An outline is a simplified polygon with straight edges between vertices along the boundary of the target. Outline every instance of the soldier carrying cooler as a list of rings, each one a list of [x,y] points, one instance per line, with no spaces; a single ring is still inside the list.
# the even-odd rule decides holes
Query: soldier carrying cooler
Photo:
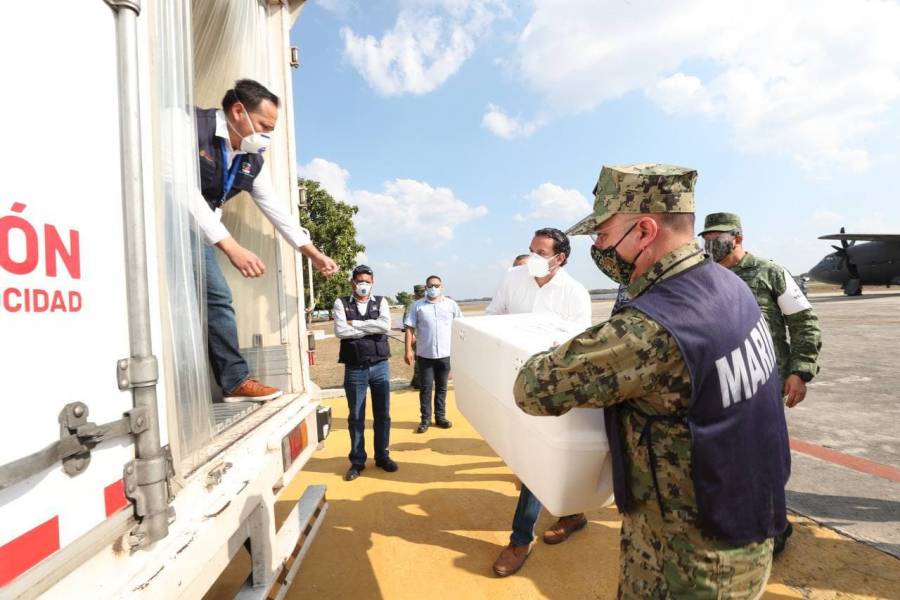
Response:
[[[616,503],[622,515],[619,598],[757,598],[763,593],[772,562],[772,538],[786,529],[784,486],[791,470],[788,439],[771,336],[752,294],[737,276],[708,259],[694,239],[694,188],[697,171],[669,165],[646,164],[603,168],[595,190],[594,212],[569,230],[570,235],[591,234],[595,241],[590,254],[599,268],[617,283],[627,284],[627,298],[604,323],[590,327],[566,343],[530,358],[520,370],[513,390],[519,408],[532,415],[559,415],[577,407],[603,407],[612,460]]]

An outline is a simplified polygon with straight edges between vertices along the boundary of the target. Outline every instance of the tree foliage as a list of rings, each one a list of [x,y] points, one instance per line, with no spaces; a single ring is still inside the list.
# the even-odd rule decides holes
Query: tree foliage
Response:
[[[405,291],[401,291],[396,294],[396,302],[401,305],[405,308],[409,306],[414,300],[412,294]]]
[[[300,224],[309,230],[311,238],[316,247],[335,261],[339,268],[338,273],[327,279],[317,272],[314,275],[315,310],[332,310],[336,298],[351,294],[350,274],[355,265],[357,255],[365,250],[365,246],[357,242],[353,217],[358,211],[358,207],[337,201],[316,181],[299,178],[299,186],[306,186],[308,208],[301,211]],[[304,285],[308,298],[308,282],[304,278]]]

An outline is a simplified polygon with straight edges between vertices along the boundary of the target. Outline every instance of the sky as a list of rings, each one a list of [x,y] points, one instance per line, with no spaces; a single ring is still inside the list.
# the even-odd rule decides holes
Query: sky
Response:
[[[336,199],[359,206],[355,224],[366,253],[358,258],[375,270],[375,293],[394,295],[433,274],[443,277],[446,294],[459,299],[491,296],[515,256],[527,252],[534,230],[545,227],[567,228],[592,211],[592,191],[602,166],[648,162],[670,163],[697,169],[696,207],[698,231],[705,213],[727,211],[742,216],[746,249],[780,263],[796,274],[805,272],[832,249],[817,236],[838,232],[900,233],[900,146],[900,3],[894,1],[810,0],[742,2],[707,0],[308,0],[290,35],[302,63],[293,78],[299,174],[320,182]],[[566,269],[589,289],[615,287],[592,263],[587,236],[572,237],[572,255]]]

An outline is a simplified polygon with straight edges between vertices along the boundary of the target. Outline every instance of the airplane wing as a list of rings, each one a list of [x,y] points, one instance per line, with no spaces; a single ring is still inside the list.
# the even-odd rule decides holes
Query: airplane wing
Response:
[[[900,243],[900,234],[849,234],[841,233],[839,234],[834,234],[821,236],[817,239],[828,240],[863,241],[872,241],[896,243]]]

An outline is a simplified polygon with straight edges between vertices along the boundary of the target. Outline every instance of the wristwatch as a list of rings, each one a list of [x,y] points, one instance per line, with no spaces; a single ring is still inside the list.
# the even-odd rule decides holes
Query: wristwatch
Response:
[[[800,372],[796,371],[791,373],[794,375],[797,375],[802,381],[806,383],[810,382],[813,378],[813,374],[806,372]]]

